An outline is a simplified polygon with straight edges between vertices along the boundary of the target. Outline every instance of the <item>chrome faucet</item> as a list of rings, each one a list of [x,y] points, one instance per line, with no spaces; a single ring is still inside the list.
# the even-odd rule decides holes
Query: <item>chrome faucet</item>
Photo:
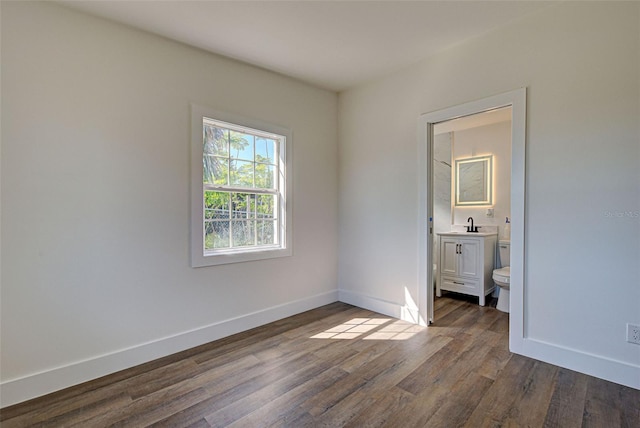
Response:
[[[467,226],[467,232],[472,233],[478,233],[478,226],[475,226],[474,228],[474,221],[472,217],[469,217],[467,221],[472,223],[471,224],[470,226]]]

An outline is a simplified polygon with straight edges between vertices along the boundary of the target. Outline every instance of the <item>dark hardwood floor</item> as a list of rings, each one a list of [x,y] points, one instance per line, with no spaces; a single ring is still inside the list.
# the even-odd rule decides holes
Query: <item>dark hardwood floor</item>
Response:
[[[1,410],[0,419],[2,428],[36,426],[69,427],[144,426],[173,427],[459,427],[640,427],[640,391],[625,387],[510,353],[508,349],[508,315],[465,298],[449,295],[436,300],[437,321],[433,327],[423,328],[341,303],[336,303],[74,387]]]

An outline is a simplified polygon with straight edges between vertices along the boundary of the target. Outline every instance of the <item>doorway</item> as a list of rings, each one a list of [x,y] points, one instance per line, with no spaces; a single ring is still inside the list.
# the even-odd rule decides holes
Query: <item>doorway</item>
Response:
[[[437,299],[444,294],[473,303],[474,299],[482,306],[496,306],[497,291],[491,278],[493,268],[508,266],[508,251],[510,207],[511,163],[511,106],[437,123],[434,125],[432,170],[433,178],[433,263],[436,291],[433,316],[440,318],[443,314],[439,309],[448,299]],[[458,240],[451,232],[463,232],[470,220],[481,232],[474,237],[481,239],[466,247],[473,257],[469,258],[468,251],[461,251],[465,256],[460,262],[466,260],[474,266],[467,266],[467,274],[476,278],[467,284],[465,278],[450,278],[456,274],[452,262],[459,257],[458,250],[448,256],[441,249],[453,240]],[[485,261],[479,269],[476,251],[481,242]],[[485,251],[485,245],[503,249],[500,254],[504,259],[496,257],[494,266],[494,251]],[[509,293],[504,291],[499,308],[505,311]]]
[[[522,347],[525,335],[524,328],[524,226],[525,214],[524,207],[525,185],[524,172],[525,162],[526,88],[521,89],[426,114],[420,115],[418,132],[419,142],[419,176],[421,185],[419,187],[419,271],[418,304],[422,322],[429,324],[434,323],[434,277],[433,266],[435,254],[434,247],[434,177],[432,160],[434,159],[434,127],[438,124],[453,120],[507,107],[511,107],[511,189],[510,193],[511,233],[511,283],[509,329],[510,351],[515,352]]]

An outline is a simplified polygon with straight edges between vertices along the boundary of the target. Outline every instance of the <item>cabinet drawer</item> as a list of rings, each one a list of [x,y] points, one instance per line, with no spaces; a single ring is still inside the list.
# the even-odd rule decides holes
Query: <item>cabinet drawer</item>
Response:
[[[458,292],[466,294],[475,295],[479,295],[478,290],[478,281],[471,280],[464,278],[460,278],[442,277],[440,288],[444,290]]]

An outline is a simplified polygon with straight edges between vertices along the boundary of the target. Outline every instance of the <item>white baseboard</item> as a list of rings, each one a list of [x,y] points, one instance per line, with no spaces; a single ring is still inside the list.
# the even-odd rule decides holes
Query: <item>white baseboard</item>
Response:
[[[640,366],[577,350],[525,337],[514,352],[538,360],[605,380],[640,390]]]
[[[395,318],[414,323],[424,325],[424,321],[420,323],[419,311],[415,305],[401,304],[382,300],[366,294],[344,290],[339,290],[339,301]]]
[[[384,315],[417,323],[418,317],[418,310],[410,306],[383,300],[357,292],[342,290],[336,290],[251,313],[171,336],[49,370],[6,381],[0,384],[0,407],[5,407],[88,381],[225,337],[337,301],[342,302],[373,311]],[[517,349],[511,351],[535,359],[583,373],[640,390],[640,367],[630,364],[527,338],[517,344]]]
[[[290,302],[223,321],[132,347],[53,369],[6,381],[0,384],[0,407],[5,407],[104,376],[125,369],[182,351],[225,337],[337,301],[339,292],[335,290],[329,292]]]
[[[365,294],[344,290],[338,290],[339,301],[361,308],[380,313],[381,314],[396,318],[400,317],[401,309],[400,311],[401,305],[395,303],[382,300]]]

